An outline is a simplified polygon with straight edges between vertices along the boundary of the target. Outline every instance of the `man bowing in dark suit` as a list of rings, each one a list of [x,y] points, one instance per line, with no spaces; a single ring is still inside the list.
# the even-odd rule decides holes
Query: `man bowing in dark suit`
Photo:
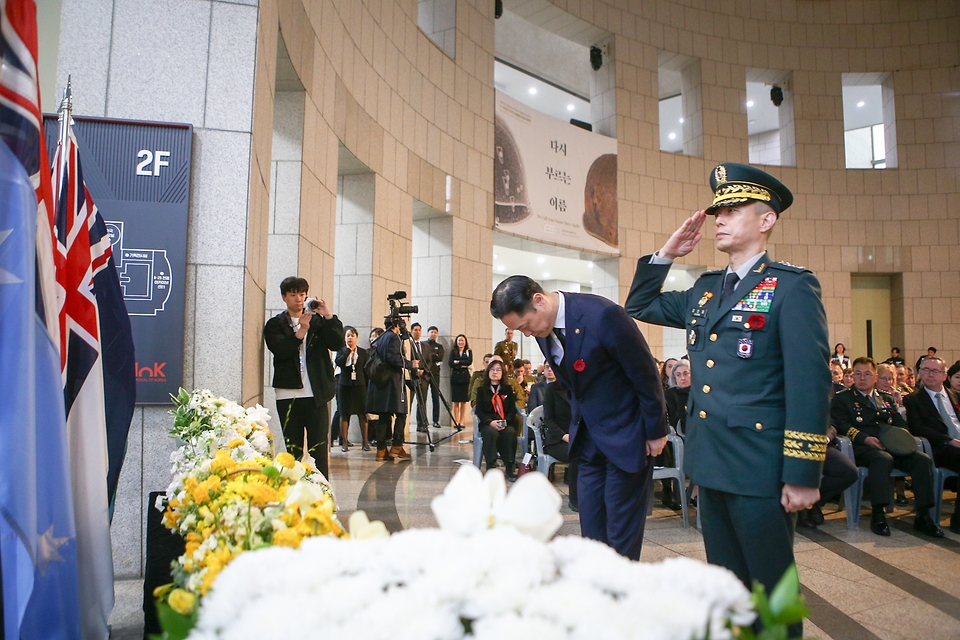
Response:
[[[945,364],[938,356],[924,358],[919,370],[921,385],[917,390],[904,398],[904,403],[907,413],[908,428],[914,436],[926,438],[930,443],[933,450],[933,457],[937,467],[945,467],[955,472],[960,472],[960,402],[955,391],[945,388],[943,384],[946,379]],[[956,508],[950,522],[950,530],[960,534],[960,513]]]
[[[651,495],[652,459],[663,450],[668,432],[662,388],[655,361],[638,327],[620,306],[599,296],[553,291],[547,292],[534,280],[517,274],[499,283],[492,295],[491,313],[509,328],[521,331],[526,336],[535,336],[544,356],[553,364],[556,377],[569,389],[572,415],[569,434],[571,456],[579,459],[578,485],[581,529],[583,536],[606,543],[622,555],[637,561],[640,555],[648,501]]]

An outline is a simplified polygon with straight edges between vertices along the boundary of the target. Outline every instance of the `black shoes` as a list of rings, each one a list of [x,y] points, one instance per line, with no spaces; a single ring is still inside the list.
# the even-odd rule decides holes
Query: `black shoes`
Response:
[[[427,425],[418,425],[417,428],[417,432],[422,433],[428,433],[428,429]]]
[[[914,520],[913,529],[931,537],[942,538],[946,536],[938,524],[933,521],[927,513],[922,511],[917,514]]]
[[[434,421],[433,423],[433,427],[437,429],[441,428],[441,426],[439,422],[438,421]]]
[[[882,511],[881,513],[873,515],[870,527],[872,532],[877,535],[884,536],[891,536],[891,531],[886,519],[885,515]]]
[[[809,510],[807,510],[809,518],[814,525],[818,526],[823,524],[825,520],[824,516],[820,507],[815,503]]]
[[[951,532],[955,533],[960,534],[960,514],[954,514],[951,518],[949,528]]]
[[[797,515],[796,528],[816,529],[816,524],[811,515],[811,510],[805,509],[798,512]]]
[[[905,495],[902,494],[895,497],[895,504],[903,506],[903,505],[907,505],[909,504],[909,500],[907,499]]]
[[[571,511],[575,513],[579,513],[579,507],[578,502],[574,501],[569,501],[569,505],[568,505]]]

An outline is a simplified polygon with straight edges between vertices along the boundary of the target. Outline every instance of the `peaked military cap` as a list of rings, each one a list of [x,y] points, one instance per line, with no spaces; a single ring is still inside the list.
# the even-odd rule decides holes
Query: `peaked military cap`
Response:
[[[733,206],[755,200],[766,202],[778,215],[792,204],[793,196],[789,189],[778,180],[769,174],[752,166],[735,163],[725,163],[717,166],[710,174],[710,184],[714,194],[713,203],[705,210],[709,214],[715,214],[718,208]]]

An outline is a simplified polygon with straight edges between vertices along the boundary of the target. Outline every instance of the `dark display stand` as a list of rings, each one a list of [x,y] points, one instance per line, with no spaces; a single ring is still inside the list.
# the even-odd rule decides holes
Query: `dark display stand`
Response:
[[[164,496],[165,492],[156,491],[149,494],[147,519],[146,560],[143,591],[144,639],[146,640],[153,634],[161,634],[161,630],[157,616],[153,594],[155,588],[172,582],[171,566],[185,551],[185,541],[183,537],[167,529],[163,524],[162,513],[154,507],[159,497]]]

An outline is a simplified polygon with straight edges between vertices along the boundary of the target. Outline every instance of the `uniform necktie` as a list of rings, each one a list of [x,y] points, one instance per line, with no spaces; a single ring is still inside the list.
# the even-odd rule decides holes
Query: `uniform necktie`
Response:
[[[562,362],[565,352],[565,337],[562,332],[563,330],[559,328],[554,328],[553,333],[556,338],[558,346],[559,344],[560,353],[557,357],[556,363],[558,366]]]
[[[956,439],[960,439],[960,434],[952,416],[946,408],[943,397],[945,393],[942,391],[935,394],[938,411],[946,426],[950,437]]]
[[[729,272],[725,277],[720,302],[722,306],[733,294],[736,286],[740,278],[736,272]]]

